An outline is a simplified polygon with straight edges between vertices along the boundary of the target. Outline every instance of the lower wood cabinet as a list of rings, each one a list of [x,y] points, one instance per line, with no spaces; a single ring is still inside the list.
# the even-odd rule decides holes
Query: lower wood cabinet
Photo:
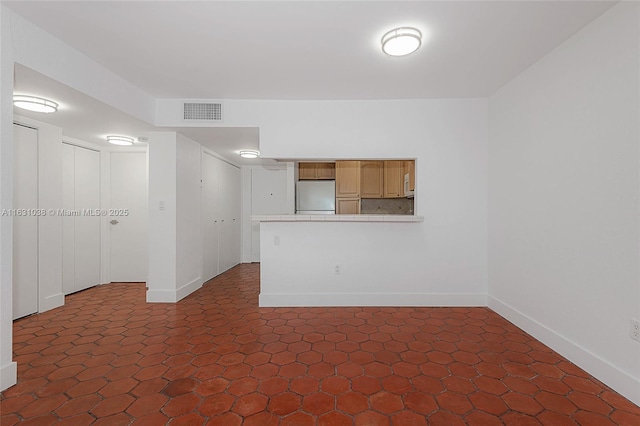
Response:
[[[336,214],[360,214],[360,198],[336,198]]]

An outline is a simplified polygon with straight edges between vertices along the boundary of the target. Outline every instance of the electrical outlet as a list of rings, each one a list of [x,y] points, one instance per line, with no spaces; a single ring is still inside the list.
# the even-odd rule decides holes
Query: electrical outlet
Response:
[[[631,322],[630,337],[636,341],[640,341],[640,321],[632,318]]]
[[[274,246],[279,246],[280,244],[280,238],[277,234],[275,237],[274,235]]]
[[[342,270],[342,266],[340,264],[336,264],[334,270],[335,274],[341,274]]]

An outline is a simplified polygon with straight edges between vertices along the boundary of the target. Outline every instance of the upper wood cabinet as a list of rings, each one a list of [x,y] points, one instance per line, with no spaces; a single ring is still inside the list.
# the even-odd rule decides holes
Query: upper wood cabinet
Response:
[[[316,163],[299,163],[298,167],[299,175],[298,180],[316,180]]]
[[[336,177],[336,198],[349,198],[360,197],[360,161],[336,161],[335,165]]]
[[[298,180],[331,180],[335,179],[335,163],[319,162],[300,162],[298,165]]]
[[[317,179],[326,180],[334,180],[336,176],[335,169],[335,163],[316,163],[316,173]]]
[[[384,161],[384,198],[393,198],[404,197],[404,189],[403,185],[404,181],[404,165],[402,160],[395,160],[391,161]]]
[[[415,160],[405,160],[404,163],[404,175],[409,174],[409,185],[408,190],[410,191],[414,191],[415,189]]]
[[[360,193],[362,198],[383,198],[384,189],[384,169],[382,161],[360,161],[361,186]]]

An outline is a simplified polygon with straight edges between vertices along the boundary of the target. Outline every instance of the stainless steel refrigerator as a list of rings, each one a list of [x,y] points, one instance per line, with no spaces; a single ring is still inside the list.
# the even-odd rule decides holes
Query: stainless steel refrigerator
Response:
[[[335,181],[323,180],[309,180],[307,181],[298,181],[296,184],[296,214],[335,214]]]

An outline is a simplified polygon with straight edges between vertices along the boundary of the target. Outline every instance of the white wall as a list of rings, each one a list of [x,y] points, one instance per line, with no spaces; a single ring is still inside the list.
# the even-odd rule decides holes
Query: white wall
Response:
[[[635,402],[640,404],[640,343],[629,338],[629,322],[632,317],[640,319],[639,235],[640,231],[639,121],[640,113],[638,4],[629,2],[617,5],[490,97],[489,204],[489,290],[491,307]]]
[[[11,209],[13,205],[13,109],[12,101],[13,85],[13,73],[14,63],[10,32],[10,13],[5,7],[0,5],[0,209]],[[12,278],[13,222],[11,216],[0,216],[0,390],[4,390],[17,382],[17,364],[12,361]]]
[[[177,224],[176,253],[177,258],[176,285],[179,300],[202,286],[203,253],[201,219],[201,145],[179,134],[177,136],[176,171],[177,185],[176,189],[177,201]]]
[[[487,104],[485,100],[420,100],[398,101],[247,102],[247,110],[254,109],[251,116],[266,120],[259,123],[261,131],[261,153],[274,158],[416,158],[416,214],[426,217],[423,223],[371,224],[328,223],[260,224],[266,232],[279,232],[281,246],[275,247],[271,238],[262,232],[261,253],[264,268],[270,262],[269,270],[263,269],[261,280],[261,302],[274,304],[274,297],[291,302],[294,293],[298,293],[300,302],[314,299],[304,295],[359,292],[361,297],[350,299],[350,304],[369,303],[389,304],[400,303],[410,295],[415,304],[482,305],[486,303],[487,280]],[[337,296],[324,298],[326,304],[342,304]],[[339,278],[334,273],[335,264],[342,264],[343,272]],[[301,247],[312,249],[314,254],[299,251]]]

